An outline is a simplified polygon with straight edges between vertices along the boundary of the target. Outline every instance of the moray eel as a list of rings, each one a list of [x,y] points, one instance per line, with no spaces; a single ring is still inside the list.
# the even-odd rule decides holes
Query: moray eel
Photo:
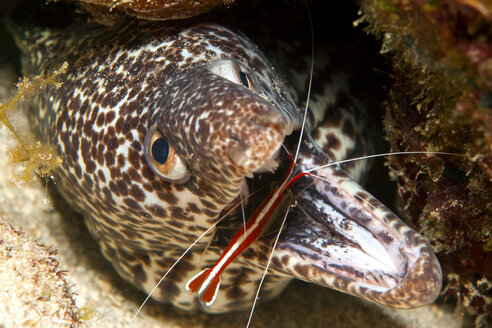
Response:
[[[28,105],[33,129],[40,139],[56,146],[63,163],[54,173],[59,192],[83,215],[90,232],[119,275],[145,292],[149,292],[160,278],[192,242],[221,219],[220,223],[207,233],[175,267],[152,296],[186,310],[197,309],[217,313],[250,307],[268,258],[278,225],[273,225],[222,273],[221,289],[213,306],[203,307],[197,297],[184,291],[187,281],[218,258],[232,234],[242,223],[237,205],[240,198],[247,199],[246,212],[253,212],[259,194],[268,193],[267,182],[282,179],[285,168],[282,144],[292,151],[302,122],[302,113],[295,91],[297,87],[305,88],[305,80],[288,81],[281,77],[257,47],[242,33],[211,23],[164,23],[132,21],[112,28],[86,23],[64,30],[43,29],[13,30],[17,43],[24,54],[23,67],[25,75],[50,73],[67,60],[69,66],[61,88],[47,87]],[[404,308],[418,307],[433,302],[440,292],[442,278],[439,263],[425,240],[355,182],[364,173],[360,165],[350,165],[344,170],[336,165],[314,171],[325,179],[306,177],[292,190],[297,205],[290,213],[274,254],[268,277],[262,288],[262,299],[274,298],[294,278],[336,289],[382,305]],[[364,125],[356,100],[335,104],[335,85],[344,85],[344,74],[334,73],[313,101],[306,133],[307,139],[302,144],[298,165],[301,170],[362,153],[365,146]]]

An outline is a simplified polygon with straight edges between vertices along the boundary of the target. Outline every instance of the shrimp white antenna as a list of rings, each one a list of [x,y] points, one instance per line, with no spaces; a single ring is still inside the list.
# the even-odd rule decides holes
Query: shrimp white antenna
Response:
[[[311,43],[311,61],[309,79],[308,90],[305,108],[302,122],[301,129],[296,151],[293,159],[294,165],[297,161],[305,128],[309,106],[310,97],[311,93],[314,70],[315,45],[314,30],[313,22],[311,12],[308,4],[306,0],[303,2],[306,7],[310,25]],[[273,256],[274,252],[281,234],[289,212],[290,206],[290,200],[278,232],[271,252],[265,269],[262,276],[260,283],[257,290],[253,304],[247,324],[246,328],[249,328],[260,292],[262,286],[265,278]]]
[[[142,309],[148,301],[152,295],[158,287],[171,271],[181,260],[194,246],[199,241],[207,234],[229,214],[238,206],[237,204],[232,208],[220,218],[217,222],[212,225],[201,235],[194,241],[165,273],[153,288],[147,296],[141,305],[133,316],[129,321],[130,325],[136,318]],[[244,201],[241,195],[241,206]],[[246,197],[248,198],[252,196],[252,193]],[[243,218],[244,216],[244,208],[243,210]]]
[[[306,7],[310,25],[311,39],[311,60],[309,80],[308,88],[308,92],[306,102],[300,134],[298,143],[294,158],[294,163],[296,163],[298,157],[303,136],[306,122],[307,118],[307,114],[309,109],[309,105],[312,85],[314,70],[315,45],[314,30],[312,18],[310,9],[307,1],[303,1]]]
[[[446,152],[432,151],[410,151],[408,152],[391,152],[378,154],[368,155],[337,161],[303,171],[304,173],[308,173],[314,171],[327,167],[346,163],[361,160],[380,157],[396,155],[400,155],[421,154],[446,155],[462,156],[462,154]]]
[[[261,280],[255,296],[253,305],[250,314],[246,328],[249,328],[257,301],[259,298],[259,294],[265,278],[269,267],[271,263],[272,258],[280,236],[284,226],[290,207],[290,200],[289,202],[288,207],[282,220],[282,223],[277,234],[272,250],[270,253],[266,267],[262,276]]]
[[[137,317],[141,310],[148,301],[157,288],[171,271],[180,261],[191,249],[195,244],[215,227],[221,220],[219,220],[208,228],[205,232],[196,239],[185,251],[175,262],[167,271],[158,282],[147,296],[143,302],[129,322],[131,324],[135,319]]]
[[[244,204],[242,196],[242,194],[240,191],[240,197],[241,207],[243,223],[244,232],[246,235],[246,220],[245,215]]]

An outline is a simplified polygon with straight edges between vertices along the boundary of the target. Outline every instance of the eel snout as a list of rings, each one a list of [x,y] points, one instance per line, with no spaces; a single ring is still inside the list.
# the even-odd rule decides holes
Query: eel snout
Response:
[[[414,308],[432,303],[438,297],[442,283],[442,275],[439,263],[432,250],[423,237],[404,223],[393,213],[367,192],[346,173],[340,168],[333,166],[311,172],[323,179],[314,176],[305,178],[303,185],[298,185],[294,192],[298,193],[296,207],[289,215],[272,260],[272,269],[276,274],[287,275],[335,289],[382,305],[403,308]],[[302,170],[318,166],[307,157],[303,156]]]
[[[292,132],[292,125],[286,115],[259,95],[241,85],[216,74],[205,66],[190,71],[175,81],[166,91],[159,106],[171,110],[166,112],[160,118],[160,126],[165,127],[169,139],[175,144],[180,144],[185,153],[194,154],[201,158],[206,159],[216,167],[222,167],[223,172],[233,172],[235,176],[240,178],[265,169],[270,170],[276,168],[275,155],[281,146],[285,137]]]
[[[226,137],[228,156],[234,165],[240,167],[245,171],[247,176],[251,177],[253,173],[267,171],[273,171],[278,165],[276,159],[278,151],[282,144],[287,132],[285,128],[286,124],[286,120],[282,114],[270,108],[270,106],[258,102],[247,104],[238,110],[242,113],[235,116],[231,121],[229,135]]]

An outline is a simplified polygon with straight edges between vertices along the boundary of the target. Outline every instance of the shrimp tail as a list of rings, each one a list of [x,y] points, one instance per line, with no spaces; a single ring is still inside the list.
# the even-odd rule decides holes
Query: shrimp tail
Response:
[[[215,301],[217,296],[221,281],[220,276],[213,272],[212,268],[207,268],[202,271],[189,280],[185,287],[188,292],[194,293],[198,292],[201,296],[201,302],[206,306],[211,306]]]

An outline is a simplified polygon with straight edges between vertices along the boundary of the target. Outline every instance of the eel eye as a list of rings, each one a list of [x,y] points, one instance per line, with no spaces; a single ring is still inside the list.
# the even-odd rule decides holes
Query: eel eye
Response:
[[[157,129],[153,128],[146,135],[144,143],[144,152],[146,161],[154,173],[165,180],[177,184],[186,182],[189,179],[190,175],[189,171],[184,163],[176,152],[174,148],[167,140]]]
[[[233,82],[243,86],[251,90],[255,89],[253,81],[249,75],[245,72],[246,70],[234,60],[230,59],[219,59],[209,65],[209,69],[212,73],[216,74]]]
[[[250,79],[248,75],[242,71],[239,71],[238,74],[240,80],[242,85],[249,89],[250,89],[252,84]]]

